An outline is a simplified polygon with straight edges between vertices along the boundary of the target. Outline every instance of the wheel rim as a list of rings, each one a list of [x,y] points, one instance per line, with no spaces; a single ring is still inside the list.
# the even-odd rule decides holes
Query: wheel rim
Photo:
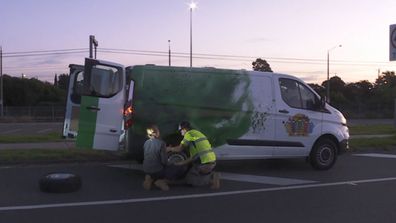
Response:
[[[330,164],[332,162],[334,158],[334,154],[332,148],[328,146],[323,146],[317,155],[318,160],[320,164],[326,165]]]
[[[184,161],[186,159],[185,156],[184,156],[181,154],[174,153],[174,154],[169,155],[168,159],[168,163],[172,164],[176,162]]]

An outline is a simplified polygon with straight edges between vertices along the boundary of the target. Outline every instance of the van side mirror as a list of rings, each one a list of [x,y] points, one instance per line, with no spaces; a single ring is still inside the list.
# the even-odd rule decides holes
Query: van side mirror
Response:
[[[323,109],[326,107],[326,101],[327,101],[325,96],[323,96],[322,98],[321,96],[320,103],[320,108]]]

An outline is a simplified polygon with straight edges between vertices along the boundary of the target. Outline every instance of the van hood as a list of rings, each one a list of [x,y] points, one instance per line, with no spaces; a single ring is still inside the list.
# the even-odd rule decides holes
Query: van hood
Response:
[[[331,118],[332,116],[332,121],[343,124],[344,125],[348,124],[347,123],[347,121],[343,114],[335,108],[328,104],[326,104],[326,108],[330,113]]]

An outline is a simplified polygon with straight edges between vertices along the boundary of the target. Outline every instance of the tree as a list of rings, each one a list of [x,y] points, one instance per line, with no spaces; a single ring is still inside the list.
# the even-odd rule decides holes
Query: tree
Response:
[[[316,93],[318,93],[321,97],[325,95],[325,89],[324,87],[317,84],[308,84],[312,89],[316,91]]]
[[[383,113],[388,116],[392,115],[394,107],[394,100],[396,97],[396,76],[394,71],[385,71],[387,72],[383,72],[381,76],[379,76],[375,82],[374,87],[374,94],[373,96],[375,99],[373,103],[373,107],[372,108]]]
[[[57,87],[63,90],[67,91],[68,88],[69,76],[68,74],[61,74],[58,76],[58,80]]]
[[[56,73],[55,75],[54,82],[54,86],[57,87],[58,85],[58,78]]]
[[[394,71],[386,71],[382,73],[382,75],[377,78],[375,82],[375,86],[378,87],[387,87],[391,88],[396,87],[396,76]]]
[[[253,70],[256,71],[269,72],[273,72],[270,66],[267,62],[267,61],[260,58],[257,58],[256,61],[252,62]]]
[[[47,82],[41,82],[40,80],[33,78],[29,79],[25,78],[14,77],[4,74],[3,78],[4,84],[4,104],[8,106],[33,106],[44,103],[64,103],[65,97],[65,91],[58,88]]]
[[[358,117],[362,117],[364,113],[368,110],[369,110],[369,106],[372,100],[372,98],[373,84],[366,80],[365,80],[353,83],[349,83],[345,85],[344,94],[344,95],[347,100],[347,104],[343,106],[345,110],[347,110],[352,113]]]

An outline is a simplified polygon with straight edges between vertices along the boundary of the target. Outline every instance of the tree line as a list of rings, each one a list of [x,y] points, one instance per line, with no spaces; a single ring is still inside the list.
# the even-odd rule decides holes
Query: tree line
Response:
[[[64,105],[66,100],[66,95],[68,79],[68,74],[55,75],[55,79],[54,83],[45,82],[41,81],[36,78],[27,78],[23,75],[20,77],[15,77],[4,74],[3,77],[3,94],[4,106],[33,106],[54,104],[57,105]]]
[[[396,97],[396,76],[394,71],[385,71],[372,83],[366,80],[350,83],[345,83],[340,77],[336,76],[330,78],[330,104],[338,109],[348,118],[392,118],[394,114],[395,101]],[[4,106],[32,106],[53,104],[60,105],[65,105],[69,75],[65,74],[55,75],[54,83],[44,82],[34,78],[13,77],[5,74],[3,77]],[[270,65],[264,59],[258,58],[252,64],[252,70],[272,72]],[[319,84],[308,84],[322,97],[326,95],[327,80]]]

